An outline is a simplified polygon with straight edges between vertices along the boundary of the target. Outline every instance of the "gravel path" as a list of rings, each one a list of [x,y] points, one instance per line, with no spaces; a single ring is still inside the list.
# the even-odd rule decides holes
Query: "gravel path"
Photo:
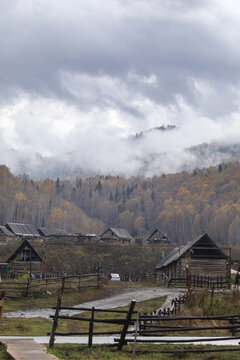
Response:
[[[128,305],[133,298],[136,302],[148,300],[156,297],[168,296],[166,301],[170,302],[172,298],[177,296],[182,290],[178,289],[164,288],[159,287],[157,288],[151,288],[131,289],[123,293],[106,298],[90,302],[88,302],[76,305],[75,307],[96,307],[105,309],[109,309]],[[20,310],[18,311],[5,313],[4,317],[12,318],[13,317],[21,317],[28,318],[39,317],[49,319],[50,315],[54,314],[54,310],[47,308],[42,309],[28,310],[24,311]],[[75,312],[71,311],[71,315],[76,314],[81,312],[79,311]],[[62,311],[61,314],[68,314],[68,311]]]

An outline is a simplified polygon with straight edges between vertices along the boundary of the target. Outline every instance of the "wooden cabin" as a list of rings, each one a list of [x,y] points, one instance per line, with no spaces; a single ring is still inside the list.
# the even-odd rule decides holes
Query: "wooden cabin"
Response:
[[[156,267],[156,273],[159,280],[162,278],[170,279],[172,277],[186,277],[189,275],[207,275],[213,277],[222,277],[227,280],[230,275],[230,259],[216,244],[206,233],[183,245],[176,247],[167,256],[166,255]]]
[[[151,244],[169,244],[170,242],[166,235],[167,234],[162,233],[157,227],[145,241]]]
[[[18,223],[15,223],[7,222],[5,226],[10,231],[16,236],[21,238],[24,237],[32,237],[30,238],[36,237],[40,237],[40,235],[38,231],[35,227],[34,225]]]
[[[75,235],[70,233],[65,230],[61,229],[50,228],[40,227],[38,229],[39,234],[44,237],[57,237],[55,238],[64,237],[68,237],[77,236]]]
[[[14,235],[15,236],[13,232],[9,230],[4,226],[0,226],[0,241],[5,241],[3,242],[8,241],[14,239]]]
[[[126,229],[121,228],[117,228],[109,227],[110,228],[106,229],[100,237],[101,240],[107,243],[123,243],[121,244],[131,243],[134,241],[132,236],[130,235]]]
[[[12,254],[6,261],[10,266],[11,271],[16,274],[26,273],[33,274],[36,276],[38,276],[43,273],[43,261],[41,257],[36,251],[27,239],[24,239],[17,248]]]
[[[76,235],[79,242],[79,243],[84,244],[90,244],[99,243],[100,241],[100,237],[96,234],[91,233],[87,234],[82,234],[80,233]]]

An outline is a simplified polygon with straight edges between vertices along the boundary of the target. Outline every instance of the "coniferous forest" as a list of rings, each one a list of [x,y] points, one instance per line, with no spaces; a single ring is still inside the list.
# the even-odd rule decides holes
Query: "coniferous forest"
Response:
[[[127,229],[133,236],[143,237],[157,227],[168,236],[172,242],[183,243],[204,232],[208,232],[211,237],[220,244],[238,244],[240,231],[240,165],[237,161],[201,170],[197,169],[190,173],[184,172],[159,176],[155,176],[151,178],[137,177],[126,178],[111,176],[99,176],[84,178],[69,175],[67,179],[46,179],[38,181],[33,181],[26,175],[17,177],[11,174],[10,170],[4,165],[0,165],[0,223],[4,224],[8,221],[34,224],[36,226],[43,226],[63,228],[71,232],[94,233],[100,234],[106,226],[122,227]]]

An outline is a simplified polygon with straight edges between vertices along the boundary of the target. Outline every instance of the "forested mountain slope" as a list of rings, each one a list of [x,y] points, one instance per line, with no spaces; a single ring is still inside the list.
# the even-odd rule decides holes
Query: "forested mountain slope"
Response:
[[[14,177],[5,166],[0,166],[0,219],[1,223],[8,221],[18,221],[40,225],[49,225],[74,231],[93,232],[101,233],[104,225],[118,226],[127,228],[132,235],[143,235],[158,226],[172,241],[182,243],[205,231],[216,241],[223,244],[235,244],[240,243],[240,164],[236,162],[221,165],[201,170],[195,170],[190,174],[186,172],[152,177],[153,178],[133,177],[127,179],[120,177],[106,176],[78,179],[71,182],[71,176],[65,181],[47,179],[37,182],[33,182],[25,176],[21,178]]]
[[[81,232],[86,233],[91,232],[96,232],[105,227],[101,221],[91,219],[78,207],[74,203],[63,198],[59,193],[57,186],[58,182],[48,179],[37,182],[30,180],[28,176],[17,177],[13,176],[5,165],[0,165],[0,224],[4,224],[9,221],[34,224],[36,226],[55,226],[74,232]],[[65,198],[68,197],[66,192]]]

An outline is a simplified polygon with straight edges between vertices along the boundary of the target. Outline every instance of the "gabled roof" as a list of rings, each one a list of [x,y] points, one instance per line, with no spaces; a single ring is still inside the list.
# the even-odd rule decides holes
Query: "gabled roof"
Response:
[[[41,257],[32,246],[27,239],[26,239],[21,242],[21,243],[8,259],[7,258],[6,263],[9,263],[13,261],[18,255],[21,251],[23,249],[26,247],[30,249],[33,256],[34,254],[35,260],[43,262]]]
[[[207,233],[205,233],[188,242],[184,245],[177,247],[170,252],[156,267],[156,269],[161,269],[159,268],[165,267],[171,263],[178,260],[181,257],[190,249],[199,242],[204,239],[207,242],[206,247],[209,247],[209,250],[214,247],[218,253],[222,258],[227,258],[227,255],[219,248],[217,246],[213,240],[209,237]]]
[[[108,229],[104,231],[104,233],[100,236],[103,237],[104,237],[104,234],[109,230],[111,230],[117,237],[125,239],[133,239],[131,235],[130,235],[126,229],[121,228],[117,228],[109,227]]]
[[[46,237],[55,236],[71,236],[71,234],[67,232],[66,231],[61,229],[47,228],[43,227],[39,227],[38,230],[41,235]]]
[[[13,223],[7,222],[6,225],[7,229],[8,229],[18,236],[24,236],[39,237],[40,235],[34,225],[17,223]]]
[[[146,241],[150,241],[153,237],[153,241],[155,237],[156,237],[161,240],[167,242],[169,242],[169,240],[165,234],[161,232],[158,228],[156,228],[147,239]]]
[[[5,226],[0,226],[0,233],[3,234],[7,235],[8,236],[14,236],[14,233],[6,228]]]

